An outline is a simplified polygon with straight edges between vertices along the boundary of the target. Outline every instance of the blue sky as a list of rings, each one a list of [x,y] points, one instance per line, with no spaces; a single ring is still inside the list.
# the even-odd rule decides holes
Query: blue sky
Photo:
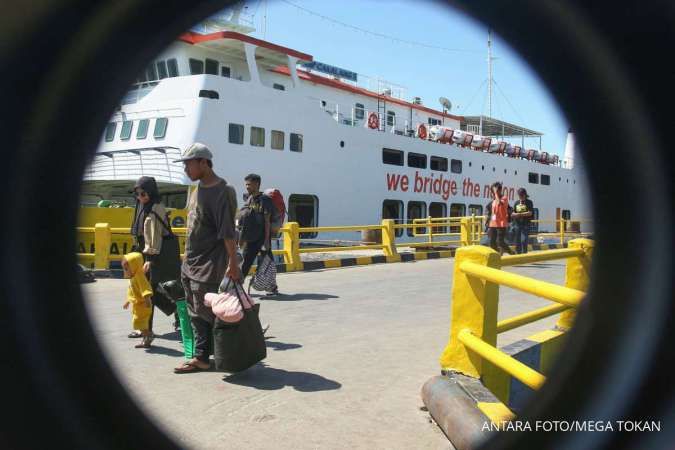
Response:
[[[487,78],[487,28],[460,12],[440,3],[424,0],[324,0],[320,1],[290,0],[253,0],[247,2],[248,13],[255,13],[254,20],[257,30],[254,36],[313,55],[315,60],[371,76],[376,76],[407,87],[407,97],[419,96],[428,107],[439,108],[438,98],[443,95],[452,101],[452,113],[470,115],[487,114],[487,85],[480,86]],[[567,122],[548,92],[526,63],[493,32],[493,75],[498,86],[493,86],[492,116],[543,132],[542,149],[562,155],[568,127]],[[293,6],[289,2],[335,20],[363,29],[397,38],[462,51],[449,51],[402,43],[360,32],[311,14]],[[537,149],[538,141],[532,138],[527,146]]]

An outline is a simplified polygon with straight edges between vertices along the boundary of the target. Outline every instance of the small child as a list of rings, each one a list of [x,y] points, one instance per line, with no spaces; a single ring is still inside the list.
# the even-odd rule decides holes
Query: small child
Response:
[[[150,348],[152,341],[154,338],[149,329],[149,320],[152,310],[151,297],[153,293],[149,282],[143,270],[143,257],[141,253],[135,252],[124,255],[121,262],[124,273],[124,277],[130,279],[127,295],[127,299],[122,308],[127,309],[132,304],[133,329],[140,331],[142,336],[142,342],[134,346],[137,348]]]

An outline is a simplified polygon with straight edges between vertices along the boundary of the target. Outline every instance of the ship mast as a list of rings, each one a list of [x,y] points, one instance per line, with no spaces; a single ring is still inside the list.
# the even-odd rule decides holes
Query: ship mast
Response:
[[[487,42],[488,56],[487,63],[488,61],[488,117],[492,117],[491,111],[492,105],[492,87],[493,81],[492,68],[492,64],[493,56],[492,58],[491,39],[491,31],[492,30],[488,29],[488,38]]]

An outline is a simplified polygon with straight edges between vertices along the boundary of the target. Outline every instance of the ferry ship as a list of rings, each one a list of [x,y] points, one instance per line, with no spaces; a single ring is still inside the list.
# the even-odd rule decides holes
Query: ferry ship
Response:
[[[511,203],[517,199],[516,189],[525,187],[536,208],[533,215],[541,220],[589,218],[585,177],[579,164],[575,164],[571,133],[563,157],[524,145],[542,133],[489,117],[451,115],[448,101],[441,98],[443,108],[430,107],[419,98],[405,99],[403,87],[361,76],[354,72],[319,62],[312,55],[253,37],[254,28],[243,21],[240,7],[213,18],[185,33],[153,61],[133,85],[108,123],[94,159],[84,175],[80,225],[89,227],[100,220],[121,228],[130,225],[134,202],[128,191],[140,175],[156,177],[165,204],[172,208],[172,226],[185,226],[185,204],[190,182],[177,160],[182,150],[194,142],[202,142],[214,152],[214,171],[243,194],[244,177],[251,172],[261,174],[264,188],[276,187],[284,194],[289,219],[305,226],[375,224],[388,217],[404,223],[416,218],[481,215],[490,199],[490,184],[501,180]],[[351,239],[343,233],[335,235],[303,234],[306,239]],[[398,230],[400,240],[413,240],[412,230]],[[131,206],[131,208],[102,208],[97,206]]]

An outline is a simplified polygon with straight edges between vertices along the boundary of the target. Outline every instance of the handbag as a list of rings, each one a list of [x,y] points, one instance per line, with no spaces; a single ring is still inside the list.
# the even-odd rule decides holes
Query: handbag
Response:
[[[255,273],[249,283],[249,293],[252,286],[256,291],[272,291],[276,285],[276,266],[269,252],[263,255]]]
[[[160,252],[155,261],[157,267],[153,276],[157,276],[153,280],[159,282],[171,280],[175,280],[180,278],[180,251],[178,238],[173,232],[171,228],[154,210],[150,212],[153,214],[169,234],[163,237]]]
[[[237,323],[226,323],[217,318],[215,322],[213,331],[214,341],[214,357],[216,370],[231,372],[240,372],[256,364],[267,357],[266,346],[259,317],[259,304],[254,305],[248,309],[244,307],[243,301],[238,297],[243,310],[243,318]]]
[[[249,296],[239,284],[228,282],[223,292],[219,293],[209,293],[205,294],[204,301],[205,305],[211,307],[213,314],[222,321],[228,323],[236,323],[242,320],[244,316],[244,311],[253,307],[254,303],[253,299]]]
[[[172,280],[156,283],[152,298],[153,305],[157,306],[160,310],[168,316],[176,312],[176,303],[185,297],[184,291],[180,280]]]

